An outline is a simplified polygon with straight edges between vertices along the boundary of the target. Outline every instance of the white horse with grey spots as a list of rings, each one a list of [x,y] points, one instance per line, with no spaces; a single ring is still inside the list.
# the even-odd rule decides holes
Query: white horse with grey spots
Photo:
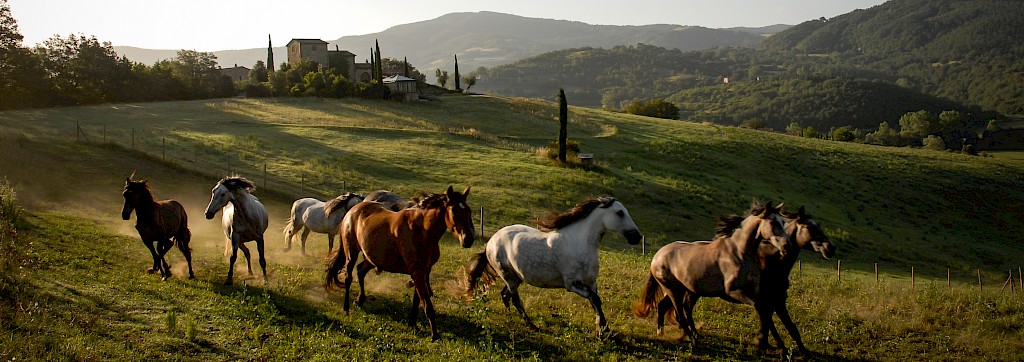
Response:
[[[483,251],[473,256],[467,264],[457,292],[469,299],[479,282],[490,283],[499,278],[506,283],[501,292],[503,302],[508,309],[510,300],[531,328],[536,328],[526,313],[518,291],[519,286],[524,283],[541,288],[564,288],[590,301],[596,313],[596,327],[599,335],[608,327],[597,291],[597,280],[599,268],[597,247],[606,230],[623,235],[630,245],[641,243],[641,234],[624,206],[614,198],[604,197],[583,201],[567,213],[550,215],[539,220],[538,229],[524,225],[511,225],[498,230],[490,239]]]

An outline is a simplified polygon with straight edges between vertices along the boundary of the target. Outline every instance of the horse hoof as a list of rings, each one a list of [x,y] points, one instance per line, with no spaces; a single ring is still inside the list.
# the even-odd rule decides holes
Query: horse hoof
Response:
[[[154,268],[150,268],[145,271],[150,274],[156,273],[155,272],[159,269]]]
[[[229,280],[226,280],[225,285],[229,286],[233,284],[233,281],[231,279],[227,279]]]
[[[663,330],[662,328],[658,328],[656,334],[656,335],[660,337],[663,336],[664,332],[663,334]]]

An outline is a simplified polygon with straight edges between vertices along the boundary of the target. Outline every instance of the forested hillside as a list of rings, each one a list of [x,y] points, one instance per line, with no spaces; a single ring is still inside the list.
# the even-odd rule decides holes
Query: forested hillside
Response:
[[[644,44],[607,48],[581,48],[552,52],[488,70],[474,90],[528,97],[552,98],[554,89],[564,86],[572,104],[618,109],[634,99],[665,98],[680,106],[683,119],[737,125],[754,118],[777,130],[793,122],[823,130],[847,126],[871,129],[883,122],[895,123],[906,113],[924,109],[935,115],[947,109],[970,113],[972,117],[986,120],[996,117],[995,112],[1010,115],[1024,113],[1024,45],[1018,39],[1024,38],[1024,8],[1016,1],[932,1],[896,0],[865,10],[859,10],[835,18],[810,21],[770,37],[755,48],[720,48],[685,52]]]

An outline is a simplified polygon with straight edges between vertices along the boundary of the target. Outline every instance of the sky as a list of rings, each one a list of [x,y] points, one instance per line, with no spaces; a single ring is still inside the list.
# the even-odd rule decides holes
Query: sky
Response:
[[[678,24],[720,28],[745,26],[756,27],[778,24],[792,25],[822,17],[828,18],[881,4],[885,0],[674,0],[642,0],[620,1],[594,0],[447,0],[443,1],[303,0],[274,1],[198,0],[151,1],[147,0],[6,0],[24,38],[23,45],[31,47],[56,35],[83,34],[117,46],[131,46],[150,49],[185,49],[209,51],[266,47],[268,33],[276,46],[282,46],[293,38],[316,38],[334,40],[343,36],[376,33],[396,25],[429,20],[449,13],[491,11],[528,17],[578,21],[591,24],[618,25]]]

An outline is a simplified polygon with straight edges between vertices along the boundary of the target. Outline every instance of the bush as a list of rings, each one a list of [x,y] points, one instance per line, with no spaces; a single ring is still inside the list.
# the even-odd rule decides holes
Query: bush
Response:
[[[922,140],[923,147],[927,149],[938,150],[936,151],[941,151],[946,149],[945,143],[941,137],[934,135],[930,135]]]
[[[18,271],[17,228],[20,222],[21,212],[17,205],[16,192],[5,178],[0,185],[0,306],[14,306],[18,293]],[[0,307],[0,320],[5,320],[7,312],[6,307]]]
[[[243,90],[246,96],[250,98],[258,98],[269,97],[273,95],[273,89],[269,83],[263,82],[249,82],[244,86]]]
[[[570,160],[578,158],[578,156],[580,149],[580,143],[575,140],[567,140],[566,145],[566,159]],[[559,147],[557,141],[551,141],[548,145],[545,150],[545,156],[550,159],[554,160],[558,160],[558,155]]]
[[[660,99],[652,100],[646,103],[637,99],[635,99],[622,110],[626,113],[651,117],[670,119],[679,119],[680,112],[678,107],[673,103]]]

